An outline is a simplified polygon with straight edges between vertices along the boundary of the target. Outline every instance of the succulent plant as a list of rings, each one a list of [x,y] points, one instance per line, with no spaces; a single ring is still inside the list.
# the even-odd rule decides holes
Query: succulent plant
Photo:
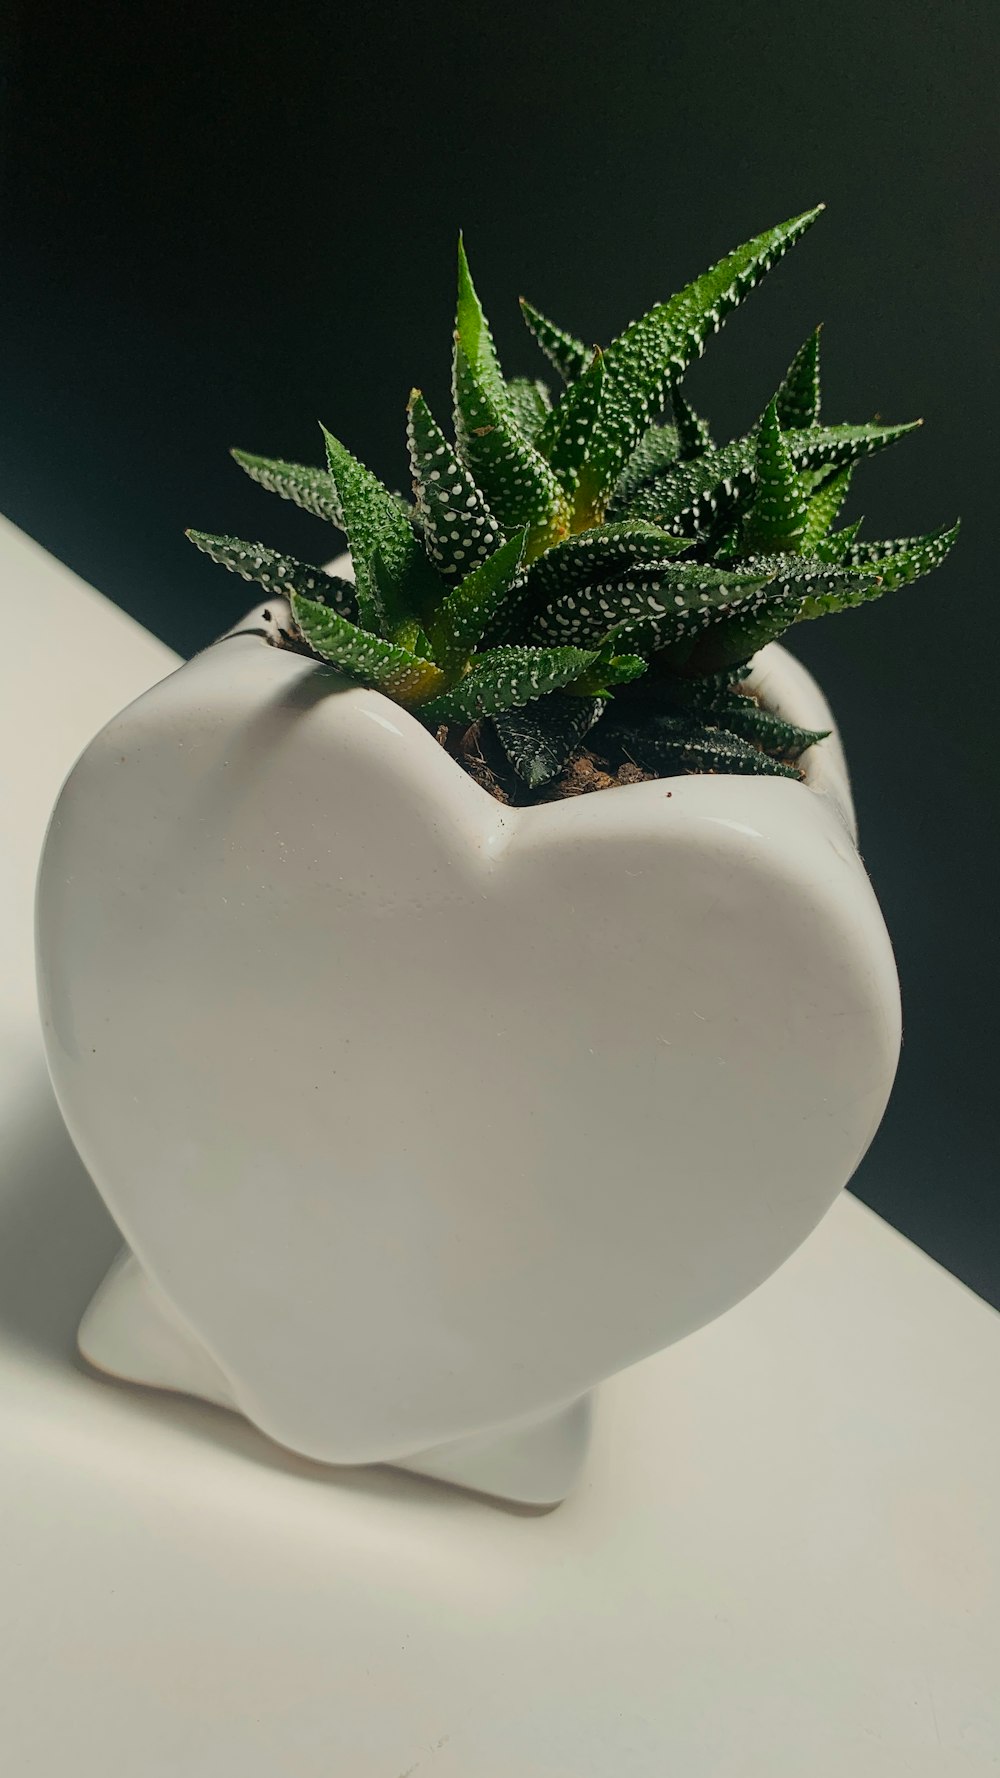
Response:
[[[216,560],[290,602],[296,645],[405,706],[449,743],[470,729],[487,736],[520,801],[543,793],[581,749],[657,776],[691,769],[798,776],[795,760],[822,735],[793,727],[760,705],[743,687],[754,652],[794,624],[864,603],[937,567],[955,540],[957,526],[897,541],[863,542],[857,524],[836,524],[856,463],[904,438],[914,424],[824,425],[820,419],[819,330],[807,338],[756,424],[743,436],[719,446],[684,394],[681,380],[713,331],[820,215],[816,208],[756,237],[625,329],[604,351],[590,347],[522,301],[523,318],[563,385],[557,395],[542,380],[504,376],[460,240],[453,367],[454,442],[448,441],[419,390],[410,395],[407,429],[414,500],[393,493],[328,432],[326,469],[232,453],[255,481],[331,523],[347,535],[353,582],[256,543],[190,531],[194,543]]]

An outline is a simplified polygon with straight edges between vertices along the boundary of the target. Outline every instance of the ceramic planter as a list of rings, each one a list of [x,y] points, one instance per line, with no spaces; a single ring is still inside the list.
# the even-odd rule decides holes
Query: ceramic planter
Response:
[[[394,1463],[523,1501],[555,1502],[570,1488],[586,1450],[590,1392],[599,1381],[717,1316],[767,1277],[812,1229],[852,1173],[880,1123],[898,1057],[899,1007],[892,951],[854,840],[847,778],[836,736],[805,755],[806,782],[732,776],[683,776],[514,811],[493,800],[398,706],[266,641],[261,607],[242,628],[185,665],[110,723],[76,765],[54,813],[39,877],[40,994],[52,1075],[69,1128],[128,1245],[81,1324],[82,1352],[105,1371],[229,1404],[286,1447],[332,1464]],[[775,645],[759,657],[755,678],[773,707],[805,726],[829,727],[829,710],[804,669]]]

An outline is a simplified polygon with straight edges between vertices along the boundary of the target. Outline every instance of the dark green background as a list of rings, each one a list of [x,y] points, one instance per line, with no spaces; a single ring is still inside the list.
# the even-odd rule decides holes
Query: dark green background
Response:
[[[402,409],[411,381],[446,399],[455,228],[461,225],[510,370],[534,364],[514,303],[521,290],[587,338],[602,339],[745,236],[823,199],[829,214],[728,327],[690,379],[691,393],[725,429],[751,423],[807,329],[825,320],[827,418],[926,417],[925,430],[862,473],[855,505],[876,533],[902,534],[965,515],[961,547],[934,578],[865,611],[797,632],[793,646],[822,677],[844,727],[857,789],[864,851],[898,949],[907,1034],[895,1100],[854,1189],[976,1289],[1000,1302],[1000,1194],[997,1189],[997,824],[994,342],[996,327],[997,12],[988,4],[678,5],[474,7],[165,6],[154,4],[27,6],[4,20],[2,291],[4,386],[0,504],[22,527],[179,650],[193,651],[239,615],[250,594],[183,541],[184,525],[234,531],[321,557],[335,547],[315,521],[267,498],[228,462],[229,444],[315,460],[320,416],[385,476],[403,482]]]

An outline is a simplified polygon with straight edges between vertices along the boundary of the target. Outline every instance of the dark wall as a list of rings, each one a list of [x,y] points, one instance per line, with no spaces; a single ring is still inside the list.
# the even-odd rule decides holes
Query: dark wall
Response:
[[[194,650],[240,614],[250,591],[198,556],[181,536],[186,524],[268,538],[306,556],[333,552],[319,525],[248,484],[226,457],[229,444],[316,460],[319,416],[386,476],[404,481],[400,413],[412,381],[446,399],[455,230],[461,224],[509,366],[534,364],[514,304],[520,290],[587,337],[602,339],[745,236],[824,198],[829,214],[716,342],[688,386],[722,427],[750,424],[806,330],[823,318],[828,418],[926,417],[924,430],[858,478],[872,533],[902,534],[966,515],[961,547],[937,576],[870,609],[796,632],[794,646],[823,679],[841,718],[853,764],[867,859],[897,944],[908,1024],[895,1102],[855,1185],[860,1195],[981,1292],[1000,1302],[1000,1195],[997,1190],[997,837],[995,471],[991,394],[996,318],[997,21],[987,1],[843,0],[836,6],[647,3],[474,6],[46,5],[35,1],[5,23],[2,347],[5,384],[0,502],[17,523],[180,650]]]

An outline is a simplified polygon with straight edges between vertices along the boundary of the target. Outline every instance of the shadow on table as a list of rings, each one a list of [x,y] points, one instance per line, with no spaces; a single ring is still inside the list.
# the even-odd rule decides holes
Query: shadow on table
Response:
[[[259,1466],[348,1492],[446,1510],[486,1508],[531,1518],[551,1511],[471,1495],[448,1484],[383,1467],[339,1468],[311,1461],[272,1442],[238,1414],[185,1397],[126,1383],[117,1384],[91,1371],[76,1351],[76,1332],[84,1310],[121,1244],[121,1238],[69,1137],[41,1059],[24,1080],[17,1113],[4,1130],[4,1177],[0,1194],[0,1342],[29,1351],[35,1364],[92,1378],[94,1388],[114,1388],[128,1397],[131,1411],[173,1424],[184,1435],[207,1441]]]
[[[32,1348],[36,1356],[60,1368],[74,1365],[76,1331],[81,1315],[122,1241],[68,1135],[43,1066],[40,1061],[24,1081],[16,1116],[5,1127],[5,1175],[0,1203],[0,1337]]]

